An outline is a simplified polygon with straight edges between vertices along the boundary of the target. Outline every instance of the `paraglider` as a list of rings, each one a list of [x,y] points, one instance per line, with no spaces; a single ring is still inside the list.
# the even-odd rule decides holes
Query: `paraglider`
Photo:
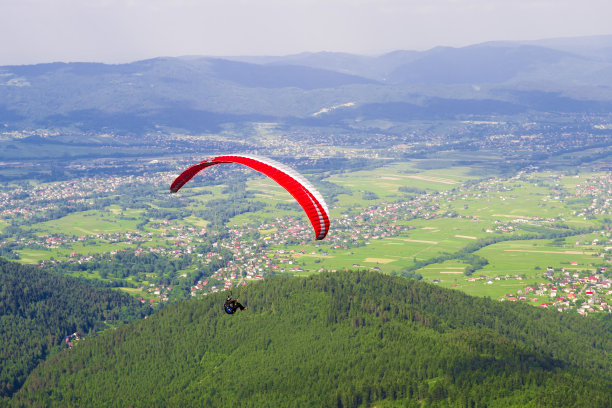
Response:
[[[232,296],[231,290],[230,293],[225,302],[224,307],[224,311],[228,314],[234,314],[238,309],[242,311],[247,309],[248,308],[242,305],[242,304],[238,302],[238,298],[234,299],[230,296]]]
[[[330,224],[329,212],[326,204],[320,193],[301,175],[294,170],[280,163],[268,158],[246,155],[227,155],[214,157],[191,166],[180,174],[171,185],[170,190],[173,194],[177,192],[200,171],[208,167],[219,164],[234,163],[242,164],[267,176],[275,181],[293,196],[305,212],[314,230],[316,240],[323,240],[328,232]]]

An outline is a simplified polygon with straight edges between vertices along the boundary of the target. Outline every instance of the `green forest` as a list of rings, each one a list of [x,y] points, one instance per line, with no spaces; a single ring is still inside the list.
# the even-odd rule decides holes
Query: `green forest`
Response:
[[[36,267],[22,265],[4,260],[0,257],[0,362],[0,398],[9,396],[19,389],[29,372],[39,363],[50,355],[66,347],[65,338],[75,333],[80,338],[104,329],[109,325],[139,319],[150,313],[150,308],[142,304],[132,296],[109,288],[97,287],[91,282],[44,271]]]
[[[411,407],[612,407],[612,359],[609,354],[612,344],[612,322],[608,316],[598,320],[531,307],[521,304],[477,298],[420,281],[370,272],[328,272],[303,278],[275,277],[249,286],[240,299],[249,309],[229,316],[222,311],[224,293],[172,304],[141,320],[106,331],[52,356],[38,366],[10,402],[15,407],[177,406],[314,407],[406,406]]]

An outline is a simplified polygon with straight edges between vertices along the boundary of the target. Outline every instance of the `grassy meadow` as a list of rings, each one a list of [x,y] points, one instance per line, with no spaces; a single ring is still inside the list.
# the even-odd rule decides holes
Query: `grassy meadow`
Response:
[[[470,179],[471,169],[464,167],[419,171],[412,163],[384,167],[371,171],[362,171],[331,176],[328,180],[352,190],[352,195],[341,194],[331,208],[332,214],[339,216],[345,213],[347,208],[362,208],[379,202],[397,200],[408,195],[399,190],[403,187],[447,194],[439,200],[438,219],[416,219],[409,222],[412,228],[398,236],[369,240],[366,245],[347,249],[330,249],[321,243],[284,248],[292,254],[291,263],[286,262],[281,265],[285,272],[300,275],[309,274],[321,269],[367,268],[392,273],[413,265],[415,261],[427,260],[442,254],[453,253],[478,240],[502,234],[499,227],[511,224],[518,226],[512,233],[518,236],[525,233],[519,229],[522,224],[536,231],[557,220],[573,227],[585,227],[593,225],[593,221],[573,213],[581,206],[579,202],[558,197],[561,188],[571,195],[576,195],[576,183],[594,175],[572,176],[561,176],[554,174],[534,174],[524,179],[506,180],[493,188],[481,187],[470,192],[452,191]],[[592,248],[592,240],[602,237],[596,233],[568,237],[558,240],[513,240],[490,245],[474,253],[490,262],[473,275],[485,275],[491,279],[469,281],[464,272],[468,264],[455,260],[429,265],[416,271],[426,280],[457,289],[473,295],[500,297],[531,284],[544,281],[543,274],[547,267],[593,273],[601,250]],[[375,193],[379,198],[366,200],[362,194],[367,191]],[[455,213],[452,218],[444,215],[451,212]],[[554,176],[554,188],[549,184]]]
[[[603,217],[589,218],[579,214],[586,200],[578,196],[580,185],[599,174],[566,175],[551,173],[531,173],[501,180],[494,178],[483,179],[479,170],[468,166],[441,167],[418,161],[391,164],[375,169],[333,174],[324,180],[340,187],[340,192],[328,204],[333,218],[328,238],[318,243],[305,236],[303,245],[271,245],[265,250],[277,266],[277,271],[299,275],[315,273],[320,270],[371,269],[389,273],[395,273],[440,255],[456,253],[469,245],[489,237],[519,237],[527,231],[538,231],[555,222],[574,227],[589,227]],[[456,259],[427,265],[415,271],[426,280],[477,295],[497,297],[544,278],[541,273],[548,267],[570,270],[590,270],[600,251],[592,245],[596,239],[607,240],[596,232],[554,240],[509,240],[484,247],[473,253],[489,262],[473,276],[520,276],[522,280],[510,279],[469,281],[464,272],[468,264]],[[86,256],[126,248],[170,246],[176,233],[160,220],[148,219],[144,225],[145,210],[112,205],[102,209],[73,213],[61,218],[28,226],[30,230],[40,236],[59,234],[87,238],[49,249],[27,248],[19,250],[20,262],[37,263],[46,259],[68,259],[73,251]],[[399,235],[361,239],[359,245],[342,245],[350,231],[335,229],[341,219],[354,217],[367,208],[398,201],[409,202],[408,208],[431,206],[430,215],[398,220],[406,228]],[[255,226],[263,237],[278,231],[278,227],[265,225],[266,220],[290,217],[307,225],[306,216],[295,204],[290,194],[270,179],[254,173],[247,182],[247,189],[253,195],[243,200],[264,202],[265,207],[258,212],[240,214],[229,221],[232,226]],[[229,197],[223,185],[185,187],[178,196],[190,211],[204,210],[209,200]],[[129,233],[149,234],[145,242],[111,242],[102,236]],[[195,215],[173,220],[175,224],[205,229],[209,223]],[[168,200],[165,190],[159,199]],[[157,209],[154,198],[149,205]],[[0,222],[0,231],[7,226]]]
[[[42,233],[51,234],[84,235],[92,235],[131,232],[137,231],[136,225],[140,222],[138,218],[141,212],[140,210],[130,210],[122,211],[114,207],[109,207],[109,211],[105,212],[93,210],[84,212],[74,213],[58,219],[37,224],[36,229]]]

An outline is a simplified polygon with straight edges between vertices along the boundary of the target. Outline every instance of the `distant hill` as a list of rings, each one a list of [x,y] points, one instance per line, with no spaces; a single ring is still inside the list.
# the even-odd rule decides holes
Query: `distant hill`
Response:
[[[422,53],[419,58],[398,66],[391,72],[389,81],[402,84],[415,83],[450,84],[490,84],[503,83],[519,80],[521,75],[527,76],[534,76],[534,70],[541,66],[551,67],[564,60],[571,60],[576,64],[582,63],[581,59],[571,54],[542,47],[522,45],[503,45],[493,46],[485,44],[461,48],[441,47]],[[549,72],[553,76],[559,73]]]
[[[319,124],[342,126],[361,119],[358,107],[391,104],[417,104],[431,111],[436,118],[457,119],[453,101],[495,102],[495,113],[511,115],[518,111],[555,112],[555,105],[539,104],[512,96],[517,92],[546,96],[545,100],[564,99],[566,108],[573,112],[590,112],[591,103],[604,104],[608,110],[612,95],[612,37],[590,37],[575,39],[560,39],[525,43],[501,42],[479,44],[461,48],[439,47],[426,51],[397,51],[379,56],[367,56],[324,52],[272,57],[237,57],[217,58],[203,57],[159,58],[126,64],[60,63],[0,67],[0,123],[5,129],[40,128],[77,131],[142,133],[166,129],[176,129],[189,132],[217,132],[226,124],[237,124],[260,121],[290,124],[299,123],[324,109],[349,103],[357,109],[346,109],[342,118],[319,114]],[[365,108],[370,116],[376,112]],[[467,114],[481,115],[478,110]]]
[[[241,299],[249,308],[230,317],[222,312],[224,293],[169,306],[148,318],[103,334],[51,358],[39,366],[13,401],[16,406],[250,406],[323,406],[346,407],[369,406],[468,406],[609,407],[612,402],[612,359],[608,353],[612,340],[610,323],[518,304],[503,303],[472,297],[417,281],[367,272],[324,273],[306,278],[273,278],[251,286]]]
[[[255,88],[289,88],[293,87],[305,90],[309,90],[325,88],[336,88],[353,84],[374,84],[376,81],[362,77],[342,73],[327,69],[322,69],[296,65],[268,65],[250,64],[234,61],[218,59],[210,61],[214,77],[236,83],[246,87]]]
[[[569,37],[545,39],[530,41],[524,41],[520,43],[540,46],[564,51],[579,55],[585,56],[600,60],[612,61],[612,35],[601,35],[599,36]]]

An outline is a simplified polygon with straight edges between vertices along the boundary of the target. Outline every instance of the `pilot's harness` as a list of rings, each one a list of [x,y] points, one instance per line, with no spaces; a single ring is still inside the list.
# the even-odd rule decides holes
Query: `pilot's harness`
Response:
[[[224,311],[228,314],[234,314],[236,310],[237,306],[235,306],[238,301],[238,300],[243,293],[245,293],[249,286],[250,285],[246,285],[240,292],[237,298],[233,300],[233,302],[234,306],[232,308],[232,302],[226,301],[224,304]],[[229,297],[231,299],[232,292],[230,288],[230,292]]]

